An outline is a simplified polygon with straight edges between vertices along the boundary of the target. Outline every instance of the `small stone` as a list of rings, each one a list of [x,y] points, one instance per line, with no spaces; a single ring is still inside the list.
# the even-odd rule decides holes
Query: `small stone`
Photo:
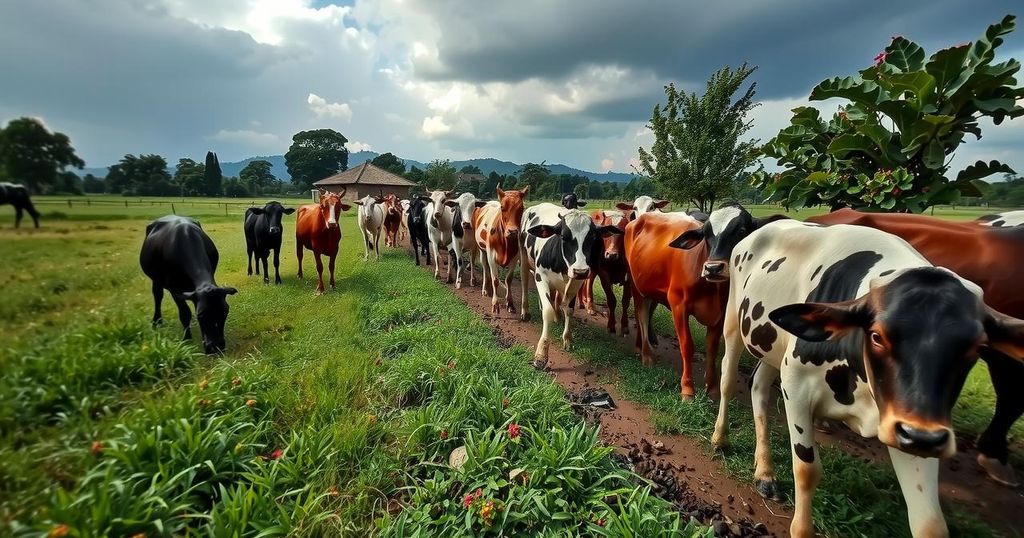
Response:
[[[464,445],[456,448],[450,453],[448,461],[449,461],[449,466],[455,469],[461,469],[468,459],[468,455],[466,447]]]

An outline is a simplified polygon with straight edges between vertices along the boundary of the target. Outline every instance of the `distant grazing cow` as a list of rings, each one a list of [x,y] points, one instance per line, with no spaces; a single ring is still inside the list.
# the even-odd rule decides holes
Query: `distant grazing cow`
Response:
[[[591,213],[591,217],[597,227],[613,226],[621,230],[623,234],[611,234],[602,238],[602,251],[579,293],[581,301],[589,313],[594,314],[593,288],[595,279],[599,278],[607,300],[608,314],[607,328],[610,333],[616,333],[616,319],[615,314],[617,302],[615,296],[614,284],[623,285],[621,321],[620,325],[623,336],[629,333],[627,318],[632,289],[629,280],[629,269],[624,247],[624,233],[629,220],[621,212],[596,210]]]
[[[408,234],[408,229],[406,215],[407,217],[411,202],[409,199],[401,199],[399,205],[399,207],[401,214],[399,221],[400,223],[397,241],[404,241]]]
[[[301,206],[298,210],[296,220],[296,252],[298,263],[298,277],[303,279],[303,249],[313,250],[318,276],[317,295],[323,294],[325,290],[322,274],[323,266],[321,254],[329,257],[330,287],[335,290],[335,263],[342,232],[336,218],[343,212],[349,210],[351,206],[341,201],[347,189],[343,188],[341,194],[320,190],[320,203]]]
[[[979,226],[977,222],[956,222],[920,215],[902,214],[862,213],[847,208],[807,220],[823,224],[852,224],[871,227],[896,235],[907,241],[932,264],[947,268],[983,287],[986,304],[1004,314],[1024,319],[1024,293],[1020,284],[1024,281],[1024,268],[1019,261],[1024,258],[1024,226],[997,227]],[[989,426],[978,439],[978,462],[994,480],[1013,487],[1020,483],[1008,461],[1007,433],[1024,411],[1024,365],[990,348],[982,348],[980,357],[986,361],[996,395],[995,413]]]
[[[577,209],[583,207],[587,205],[587,201],[578,199],[576,193],[568,193],[562,196],[562,206],[568,209]]]
[[[528,293],[530,281],[535,280],[541,306],[542,320],[542,332],[535,350],[534,366],[542,370],[547,365],[549,340],[549,324],[558,320],[559,316],[565,318],[562,339],[565,349],[569,349],[571,345],[569,301],[573,300],[602,253],[602,238],[623,233],[621,229],[611,225],[598,228],[590,216],[579,210],[567,210],[551,203],[542,203],[525,210],[520,229],[526,230],[521,247],[522,312],[528,312]]]
[[[283,230],[282,215],[290,215],[295,212],[295,208],[286,208],[276,201],[268,202],[263,208],[247,208],[244,219],[244,232],[247,250],[248,266],[247,273],[250,277],[253,273],[253,258],[256,263],[256,275],[260,275],[260,263],[262,260],[263,268],[264,283],[269,285],[268,258],[272,249],[274,254],[275,284],[282,283],[279,272],[279,259]]]
[[[194,303],[205,352],[209,354],[222,352],[225,348],[224,330],[229,308],[225,297],[238,293],[234,287],[218,287],[214,276],[220,256],[214,244],[194,219],[177,216],[164,216],[148,225],[140,256],[140,264],[144,272],[152,281],[152,292],[155,304],[152,322],[155,327],[162,323],[161,305],[165,288],[169,291],[179,310],[179,319],[184,329],[184,340],[191,340],[190,326],[192,314],[186,300]]]
[[[528,186],[521,190],[503,190],[497,187],[498,202],[489,202],[475,212],[474,221],[478,246],[487,261],[483,264],[484,282],[482,289],[482,295],[492,294],[492,314],[497,315],[499,311],[497,294],[499,278],[499,267],[506,267],[508,271],[503,281],[505,292],[506,308],[509,313],[514,313],[515,309],[511,296],[510,286],[514,264],[520,255],[520,229],[525,200],[529,190]],[[529,319],[529,310],[523,308],[520,317],[524,322]]]
[[[22,185],[3,182],[0,182],[0,206],[7,204],[11,204],[15,209],[16,213],[15,222],[15,228],[19,228],[23,215],[23,211],[27,211],[34,221],[35,228],[39,228],[39,214],[32,203],[27,188]]]
[[[411,200],[407,213],[407,224],[409,232],[411,246],[415,256],[417,266],[420,265],[420,255],[427,256],[425,261],[428,266],[432,263],[429,247],[430,242],[426,222],[426,212],[427,208],[431,202],[430,198],[425,196],[419,196]]]
[[[631,221],[635,220],[639,215],[651,212],[659,211],[666,206],[670,202],[667,200],[657,200],[647,195],[643,195],[636,198],[633,203],[621,202],[616,204],[616,208],[624,212]]]
[[[1018,226],[1024,223],[1024,210],[1019,210],[1015,211],[1011,211],[995,214],[986,215],[978,218],[976,222],[985,226],[998,227],[1009,227]]]
[[[487,202],[478,200],[472,193],[464,193],[453,200],[449,200],[444,203],[453,211],[452,223],[453,247],[460,261],[457,265],[455,288],[461,288],[462,282],[462,267],[461,258],[463,250],[468,253],[468,262],[470,274],[470,286],[475,286],[474,265],[479,257],[480,250],[474,237],[473,216],[476,209],[484,206]]]
[[[371,251],[375,252],[376,257],[379,261],[379,240],[385,217],[384,208],[384,198],[367,196],[353,202],[359,206],[358,213],[358,223],[364,244],[364,260],[368,260]]]
[[[454,251],[452,229],[453,212],[445,203],[454,197],[454,191],[427,191],[430,203],[427,207],[425,217],[435,270],[434,277],[439,279],[441,260],[439,256],[439,250],[447,250],[449,255],[445,282],[452,283],[452,265],[458,266],[461,262],[459,253]]]
[[[957,450],[949,416],[980,347],[994,347],[1020,360],[1024,355],[1024,322],[1002,315],[983,304],[981,289],[948,270],[934,267],[901,238],[863,226],[830,226],[786,220],[761,225],[740,207],[726,207],[711,214],[709,227],[685,232],[674,242],[682,248],[708,244],[712,255],[704,267],[729,278],[730,292],[725,323],[726,350],[722,366],[722,397],[713,442],[718,448],[727,445],[729,400],[735,392],[739,360],[744,348],[760,360],[751,388],[757,441],[755,478],[758,492],[771,498],[777,494],[768,438],[771,385],[780,377],[791,444],[795,490],[795,511],[790,529],[792,537],[813,537],[812,497],[821,477],[821,465],[814,437],[814,419],[839,419],[864,437],[877,437],[886,444],[907,505],[913,536],[944,536],[948,534],[938,501],[938,457],[949,457]]]
[[[388,194],[383,197],[384,220],[383,223],[386,237],[385,242],[387,246],[394,248],[398,246],[399,235],[402,225],[404,211],[397,197],[393,194]]]

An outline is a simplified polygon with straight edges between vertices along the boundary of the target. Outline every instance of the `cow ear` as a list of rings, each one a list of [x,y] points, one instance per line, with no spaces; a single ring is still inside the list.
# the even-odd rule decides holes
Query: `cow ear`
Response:
[[[446,200],[444,204],[448,207],[453,208],[457,207],[458,205],[457,201],[451,200]]]
[[[633,211],[634,207],[633,204],[624,202],[618,202],[615,207],[620,210],[624,211],[629,212]]]
[[[599,234],[603,237],[608,237],[612,235],[620,235],[625,234],[623,230],[616,226],[609,225],[605,225],[598,228]]]
[[[195,292],[184,292],[180,295],[183,299],[191,301],[195,301],[196,297]]]
[[[286,208],[283,210],[283,214],[290,215],[294,213],[295,212],[295,208]]]
[[[984,327],[988,337],[988,347],[1000,352],[1018,361],[1024,362],[1024,321],[1003,314],[986,305],[985,311]]]
[[[421,195],[420,194],[419,199],[422,201],[426,203],[430,203],[433,201],[432,200],[429,196]]]
[[[814,342],[820,342],[841,336],[851,330],[863,327],[870,321],[865,299],[859,299],[840,303],[800,303],[792,304],[775,309],[769,315],[769,319],[783,329],[799,338]]]
[[[658,200],[653,203],[653,207],[660,209],[664,208],[665,206],[669,204],[669,200],[661,199],[663,200]]]
[[[252,214],[259,215],[263,215],[265,212],[263,208],[259,208],[253,207],[248,209]]]
[[[475,203],[475,206],[479,208],[480,207],[484,207],[489,202],[481,200],[477,200]]]
[[[585,200],[578,200],[577,203],[578,207],[583,207],[587,205],[587,201]]]
[[[361,206],[363,205],[363,201],[361,200],[356,200],[352,202],[355,204]]]
[[[528,233],[535,236],[539,238],[547,238],[552,236],[557,233],[557,227],[549,225],[542,224],[531,227],[527,232]]]
[[[343,202],[339,202],[340,208],[341,206],[342,211],[347,211],[351,209],[351,205],[348,204]]]
[[[227,295],[233,295],[237,293],[238,291],[236,288],[232,287],[222,287],[221,290]]]
[[[753,219],[754,221],[754,229],[758,229],[765,225],[775,221],[789,219],[786,215],[777,214],[768,217],[758,218]]]
[[[683,233],[671,242],[669,244],[670,247],[686,250],[690,250],[700,244],[704,239],[704,235],[703,228],[698,228],[689,230]]]

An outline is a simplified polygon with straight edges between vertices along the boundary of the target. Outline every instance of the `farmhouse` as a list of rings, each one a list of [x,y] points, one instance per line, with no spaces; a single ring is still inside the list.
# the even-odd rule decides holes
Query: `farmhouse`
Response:
[[[368,161],[360,165],[345,171],[333,175],[313,183],[314,188],[322,188],[329,191],[340,192],[343,188],[347,188],[344,199],[352,201],[368,195],[394,194],[401,199],[409,198],[411,188],[417,186],[415,183],[395,174],[375,166]],[[318,198],[317,191],[313,190],[314,200]]]

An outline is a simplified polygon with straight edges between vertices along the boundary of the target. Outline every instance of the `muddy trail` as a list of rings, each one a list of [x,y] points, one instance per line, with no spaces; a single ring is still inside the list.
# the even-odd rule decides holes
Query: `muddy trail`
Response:
[[[592,389],[606,390],[616,404],[612,411],[576,405],[584,419],[601,427],[601,438],[618,452],[625,466],[655,483],[655,493],[675,503],[680,511],[714,527],[718,536],[788,535],[791,512],[788,506],[762,499],[750,484],[729,475],[721,459],[713,459],[698,438],[657,433],[648,409],[623,397],[611,381],[617,372],[587,364],[562,348],[558,337],[561,328],[552,327],[548,371],[571,397]],[[957,456],[943,462],[940,473],[940,490],[944,503],[973,514],[1007,537],[1024,537],[1024,488],[1011,489],[992,482],[975,462],[977,453],[969,436],[959,436]],[[504,309],[496,316],[491,314],[491,298],[482,295],[478,270],[476,286],[469,286],[469,271],[464,271],[462,289],[451,289],[470,308],[490,324],[497,338],[506,345],[521,344],[532,350],[541,336],[537,320],[525,323]],[[816,440],[823,446],[837,446],[855,457],[889,466],[887,448],[875,439],[864,439],[840,425],[831,425],[830,431],[816,431]],[[676,334],[659,334],[659,344],[652,347],[657,361],[679,372],[681,367]],[[606,305],[599,302],[595,305],[596,315],[589,315],[582,307],[576,310],[573,320],[592,324],[604,330],[606,322]],[[741,371],[735,398],[749,407],[749,377]],[[694,380],[703,379],[703,357],[699,351],[694,361]],[[520,307],[521,280],[514,279],[512,285],[514,304]],[[633,352],[633,334],[618,338],[623,349]],[[400,245],[411,254],[407,240]],[[446,265],[442,264],[441,283],[444,279]],[[785,418],[773,412],[773,418],[781,421]],[[433,266],[424,265],[423,269],[433,272]]]

